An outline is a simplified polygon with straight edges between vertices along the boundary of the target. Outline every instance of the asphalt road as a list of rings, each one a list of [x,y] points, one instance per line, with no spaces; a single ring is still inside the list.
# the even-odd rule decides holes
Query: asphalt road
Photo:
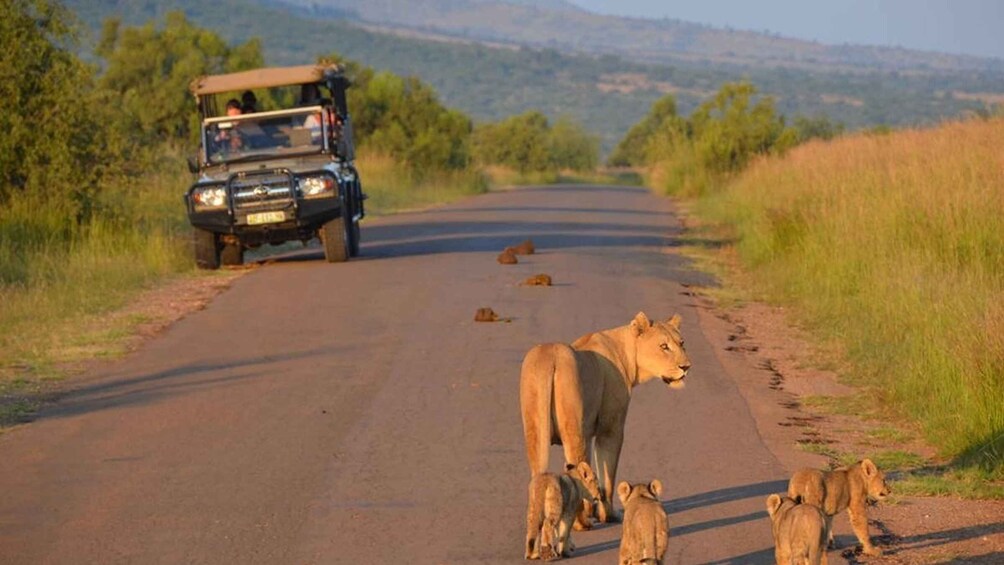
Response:
[[[627,324],[639,310],[659,319],[680,312],[692,367],[685,390],[673,390],[655,381],[634,390],[618,480],[662,480],[670,527],[668,563],[772,563],[772,539],[763,504],[766,495],[785,489],[784,469],[762,443],[744,400],[699,329],[694,305],[680,284],[704,280],[668,249],[680,242],[669,202],[632,187],[551,187],[488,194],[438,209],[383,218],[363,224],[363,257],[344,264],[325,264],[316,248],[302,251],[244,276],[205,309],[188,316],[129,357],[78,381],[77,389],[31,424],[0,437],[0,562],[20,564],[73,563],[522,563],[527,469],[519,414],[518,381],[522,355],[536,342],[571,341],[586,332]],[[576,563],[616,563],[620,525],[575,533]],[[512,266],[497,265],[498,251],[531,236],[540,251]],[[476,308],[490,306],[511,323],[473,323]],[[522,287],[516,283],[536,273],[551,274],[555,287]],[[553,447],[552,468],[560,464],[560,451]]]

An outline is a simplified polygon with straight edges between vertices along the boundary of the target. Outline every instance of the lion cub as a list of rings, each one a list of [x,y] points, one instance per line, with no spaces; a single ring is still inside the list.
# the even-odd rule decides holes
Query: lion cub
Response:
[[[653,480],[650,484],[639,483],[632,485],[626,482],[620,482],[617,488],[618,495],[624,509],[623,518],[623,530],[619,555],[619,565],[629,565],[647,563],[662,564],[668,543],[669,532],[667,516],[659,499],[662,492],[662,486],[660,480]]]
[[[882,554],[882,549],[873,546],[869,537],[866,510],[866,503],[869,498],[879,501],[887,497],[891,492],[885,481],[885,476],[869,458],[850,466],[826,472],[808,468],[797,471],[791,478],[788,488],[788,496],[795,499],[801,498],[802,502],[818,506],[824,513],[827,538],[831,544],[833,540],[832,527],[832,517],[847,509],[853,530],[863,547],[864,553],[875,556]]]
[[[823,565],[827,563],[825,543],[826,536],[825,517],[819,507],[809,504],[800,504],[791,498],[773,494],[766,499],[767,510],[771,520],[775,547],[775,559],[777,565]]]
[[[536,474],[531,479],[528,490],[529,495],[526,522],[527,528],[525,554],[525,559],[534,559],[551,560],[561,556],[567,557],[574,548],[570,538],[572,524],[584,503],[595,503],[600,496],[596,475],[586,461],[575,464],[567,464],[565,472],[560,475],[547,472]]]

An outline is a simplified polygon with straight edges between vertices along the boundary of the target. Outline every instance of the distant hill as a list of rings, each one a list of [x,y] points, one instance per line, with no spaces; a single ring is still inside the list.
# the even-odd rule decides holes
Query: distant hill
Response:
[[[646,19],[604,15],[589,12],[563,0],[534,1],[524,0],[272,0],[311,10],[334,8],[351,18],[371,23],[473,39],[597,54],[617,54],[634,60],[659,63],[702,60],[746,66],[780,66],[810,69],[850,70],[857,69],[925,72],[1004,71],[1004,60],[896,48],[854,45],[827,45],[816,42],[787,38],[775,34],[724,29],[673,19]]]
[[[183,10],[195,24],[214,29],[232,42],[261,37],[268,64],[300,64],[315,60],[317,56],[336,52],[371,66],[405,75],[416,75],[436,88],[445,104],[464,110],[477,119],[495,119],[537,108],[552,117],[567,113],[601,136],[604,149],[609,150],[661,95],[674,93],[681,112],[687,113],[724,82],[748,78],[764,92],[776,97],[780,111],[787,115],[825,115],[852,128],[881,124],[902,125],[933,122],[965,111],[983,108],[987,102],[1004,94],[1004,74],[986,71],[922,73],[890,72],[816,72],[793,68],[747,67],[682,61],[673,65],[632,63],[613,55],[564,54],[554,49],[491,47],[469,40],[437,36],[435,40],[406,37],[401,30],[391,34],[362,27],[337,6],[302,8],[260,4],[250,0],[175,0],[168,6],[146,0],[65,0],[90,28],[97,29],[104,18],[115,15],[132,25],[144,23],[173,9]],[[474,0],[435,0],[442,4],[464,4]],[[395,0],[374,0],[375,6]]]

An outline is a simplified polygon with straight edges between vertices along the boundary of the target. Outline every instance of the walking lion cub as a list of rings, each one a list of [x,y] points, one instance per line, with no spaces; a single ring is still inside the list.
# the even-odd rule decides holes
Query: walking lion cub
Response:
[[[617,488],[618,496],[624,509],[622,536],[618,561],[620,565],[662,564],[668,543],[669,532],[667,516],[659,498],[662,492],[662,486],[660,480],[653,480],[650,484],[639,483],[632,485],[626,482],[620,482]]]
[[[775,557],[776,565],[827,565],[825,516],[818,506],[807,504],[799,504],[791,498],[773,494],[766,499],[766,505],[772,524],[772,528],[775,545]]]
[[[866,511],[866,503],[869,498],[878,501],[885,499],[892,491],[885,482],[885,476],[870,459],[865,459],[850,466],[826,472],[808,468],[797,471],[791,478],[788,488],[788,496],[796,500],[800,498],[802,502],[818,506],[824,513],[827,540],[832,543],[832,520],[835,515],[848,510],[851,525],[866,554],[874,556],[881,555],[883,550],[874,546],[869,538]]]
[[[525,552],[525,559],[553,560],[560,556],[567,557],[574,548],[570,538],[573,522],[585,503],[595,504],[600,495],[597,479],[595,474],[587,462],[581,462],[577,464],[567,464],[565,472],[560,475],[547,472],[535,474],[530,481],[528,491],[529,496],[526,521],[527,528]]]

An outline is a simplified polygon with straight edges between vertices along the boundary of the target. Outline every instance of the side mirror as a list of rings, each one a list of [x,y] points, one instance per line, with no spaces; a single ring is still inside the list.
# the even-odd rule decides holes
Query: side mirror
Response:
[[[198,174],[199,170],[198,164],[195,159],[191,157],[186,158],[187,162],[189,171],[193,174]]]

